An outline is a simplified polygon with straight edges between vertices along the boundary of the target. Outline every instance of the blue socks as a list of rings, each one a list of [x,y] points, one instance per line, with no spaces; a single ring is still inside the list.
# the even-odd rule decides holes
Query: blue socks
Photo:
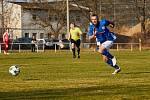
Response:
[[[106,48],[104,51],[103,49],[102,55],[104,55],[108,58],[112,59],[113,57],[108,51]]]
[[[106,63],[112,67],[116,69],[119,69],[119,66],[117,65],[113,66],[113,63],[111,59],[109,57]]]
[[[112,67],[116,69],[119,69],[119,66],[117,65],[113,66],[112,58],[115,57],[111,55],[107,49],[105,49],[104,51],[103,49],[102,55],[105,55],[108,59],[106,63]]]

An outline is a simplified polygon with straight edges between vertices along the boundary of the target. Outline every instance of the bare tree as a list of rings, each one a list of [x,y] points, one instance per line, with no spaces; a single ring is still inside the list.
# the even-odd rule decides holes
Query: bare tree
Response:
[[[21,18],[21,16],[19,12],[17,11],[19,11],[18,8],[19,6],[8,2],[4,0],[2,0],[1,3],[1,14],[0,12],[1,20],[0,18],[1,22],[1,37],[3,33],[6,28],[11,29],[15,28],[20,27],[19,25],[21,24],[19,23]]]
[[[64,26],[66,26],[66,0],[55,0],[52,2],[47,1],[49,0],[42,1],[44,0],[36,0],[31,3],[27,5],[23,5],[24,10],[25,9],[29,9],[31,12],[31,14],[35,15],[37,17],[35,21],[32,22],[33,25],[38,25],[42,27],[44,29],[50,34],[55,36],[55,38],[58,38],[58,35],[62,33],[65,29],[64,30]]]
[[[146,30],[145,26],[146,16],[146,8],[145,10],[146,4],[146,0],[143,0],[143,2],[138,3],[138,0],[134,0],[135,4],[134,2],[135,5],[136,17],[141,24],[141,31],[140,35],[141,33],[140,37],[143,38],[145,38],[145,34]]]

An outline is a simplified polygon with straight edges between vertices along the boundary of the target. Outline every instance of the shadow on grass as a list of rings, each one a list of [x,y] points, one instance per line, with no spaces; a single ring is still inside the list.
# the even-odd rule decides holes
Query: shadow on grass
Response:
[[[43,58],[45,57],[12,57],[14,58],[10,57],[12,58],[6,58],[11,60],[14,59],[16,60],[17,59],[47,59],[48,57]]]
[[[89,87],[73,88],[55,89],[36,90],[26,92],[20,91],[22,92],[4,92],[0,92],[0,100],[10,100],[33,99],[40,100],[44,99],[51,100],[61,99],[65,100],[69,98],[70,99],[68,100],[73,99],[77,100],[84,97],[86,100],[90,100],[89,96],[90,97],[100,97],[95,99],[103,98],[107,98],[119,95],[122,96],[127,96],[128,100],[130,98],[132,98],[137,95],[138,97],[142,99],[147,98],[145,99],[150,98],[149,96],[150,92],[150,85],[146,85],[130,86],[114,85],[112,86],[95,86]]]
[[[145,72],[143,71],[141,72],[133,72],[121,73],[119,74],[149,74],[150,72],[146,71]]]

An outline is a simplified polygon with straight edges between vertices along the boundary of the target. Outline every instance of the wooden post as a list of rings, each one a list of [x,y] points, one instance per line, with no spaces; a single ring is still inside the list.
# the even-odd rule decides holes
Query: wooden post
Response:
[[[117,51],[119,51],[119,44],[117,42]]]
[[[0,45],[0,54],[1,52],[1,43]]]
[[[20,45],[22,44],[19,44],[19,53],[21,52],[20,49]]]
[[[133,51],[133,44],[131,42],[131,51]]]
[[[55,54],[57,50],[56,51],[57,48],[55,43]]]
[[[141,38],[139,38],[139,51],[143,50],[142,49],[142,45]]]

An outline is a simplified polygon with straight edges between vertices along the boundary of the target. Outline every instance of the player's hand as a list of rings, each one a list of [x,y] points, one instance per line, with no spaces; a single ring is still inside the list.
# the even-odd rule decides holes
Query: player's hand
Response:
[[[69,42],[71,39],[72,38],[68,38]]]
[[[6,48],[8,48],[8,44],[6,44]]]
[[[95,36],[96,36],[96,32],[92,35]]]
[[[110,24],[110,27],[113,28],[114,28],[114,24]]]
[[[96,38],[96,33],[94,33],[93,36],[93,38]]]
[[[96,28],[94,28],[94,31],[93,36],[96,36],[97,32]]]

